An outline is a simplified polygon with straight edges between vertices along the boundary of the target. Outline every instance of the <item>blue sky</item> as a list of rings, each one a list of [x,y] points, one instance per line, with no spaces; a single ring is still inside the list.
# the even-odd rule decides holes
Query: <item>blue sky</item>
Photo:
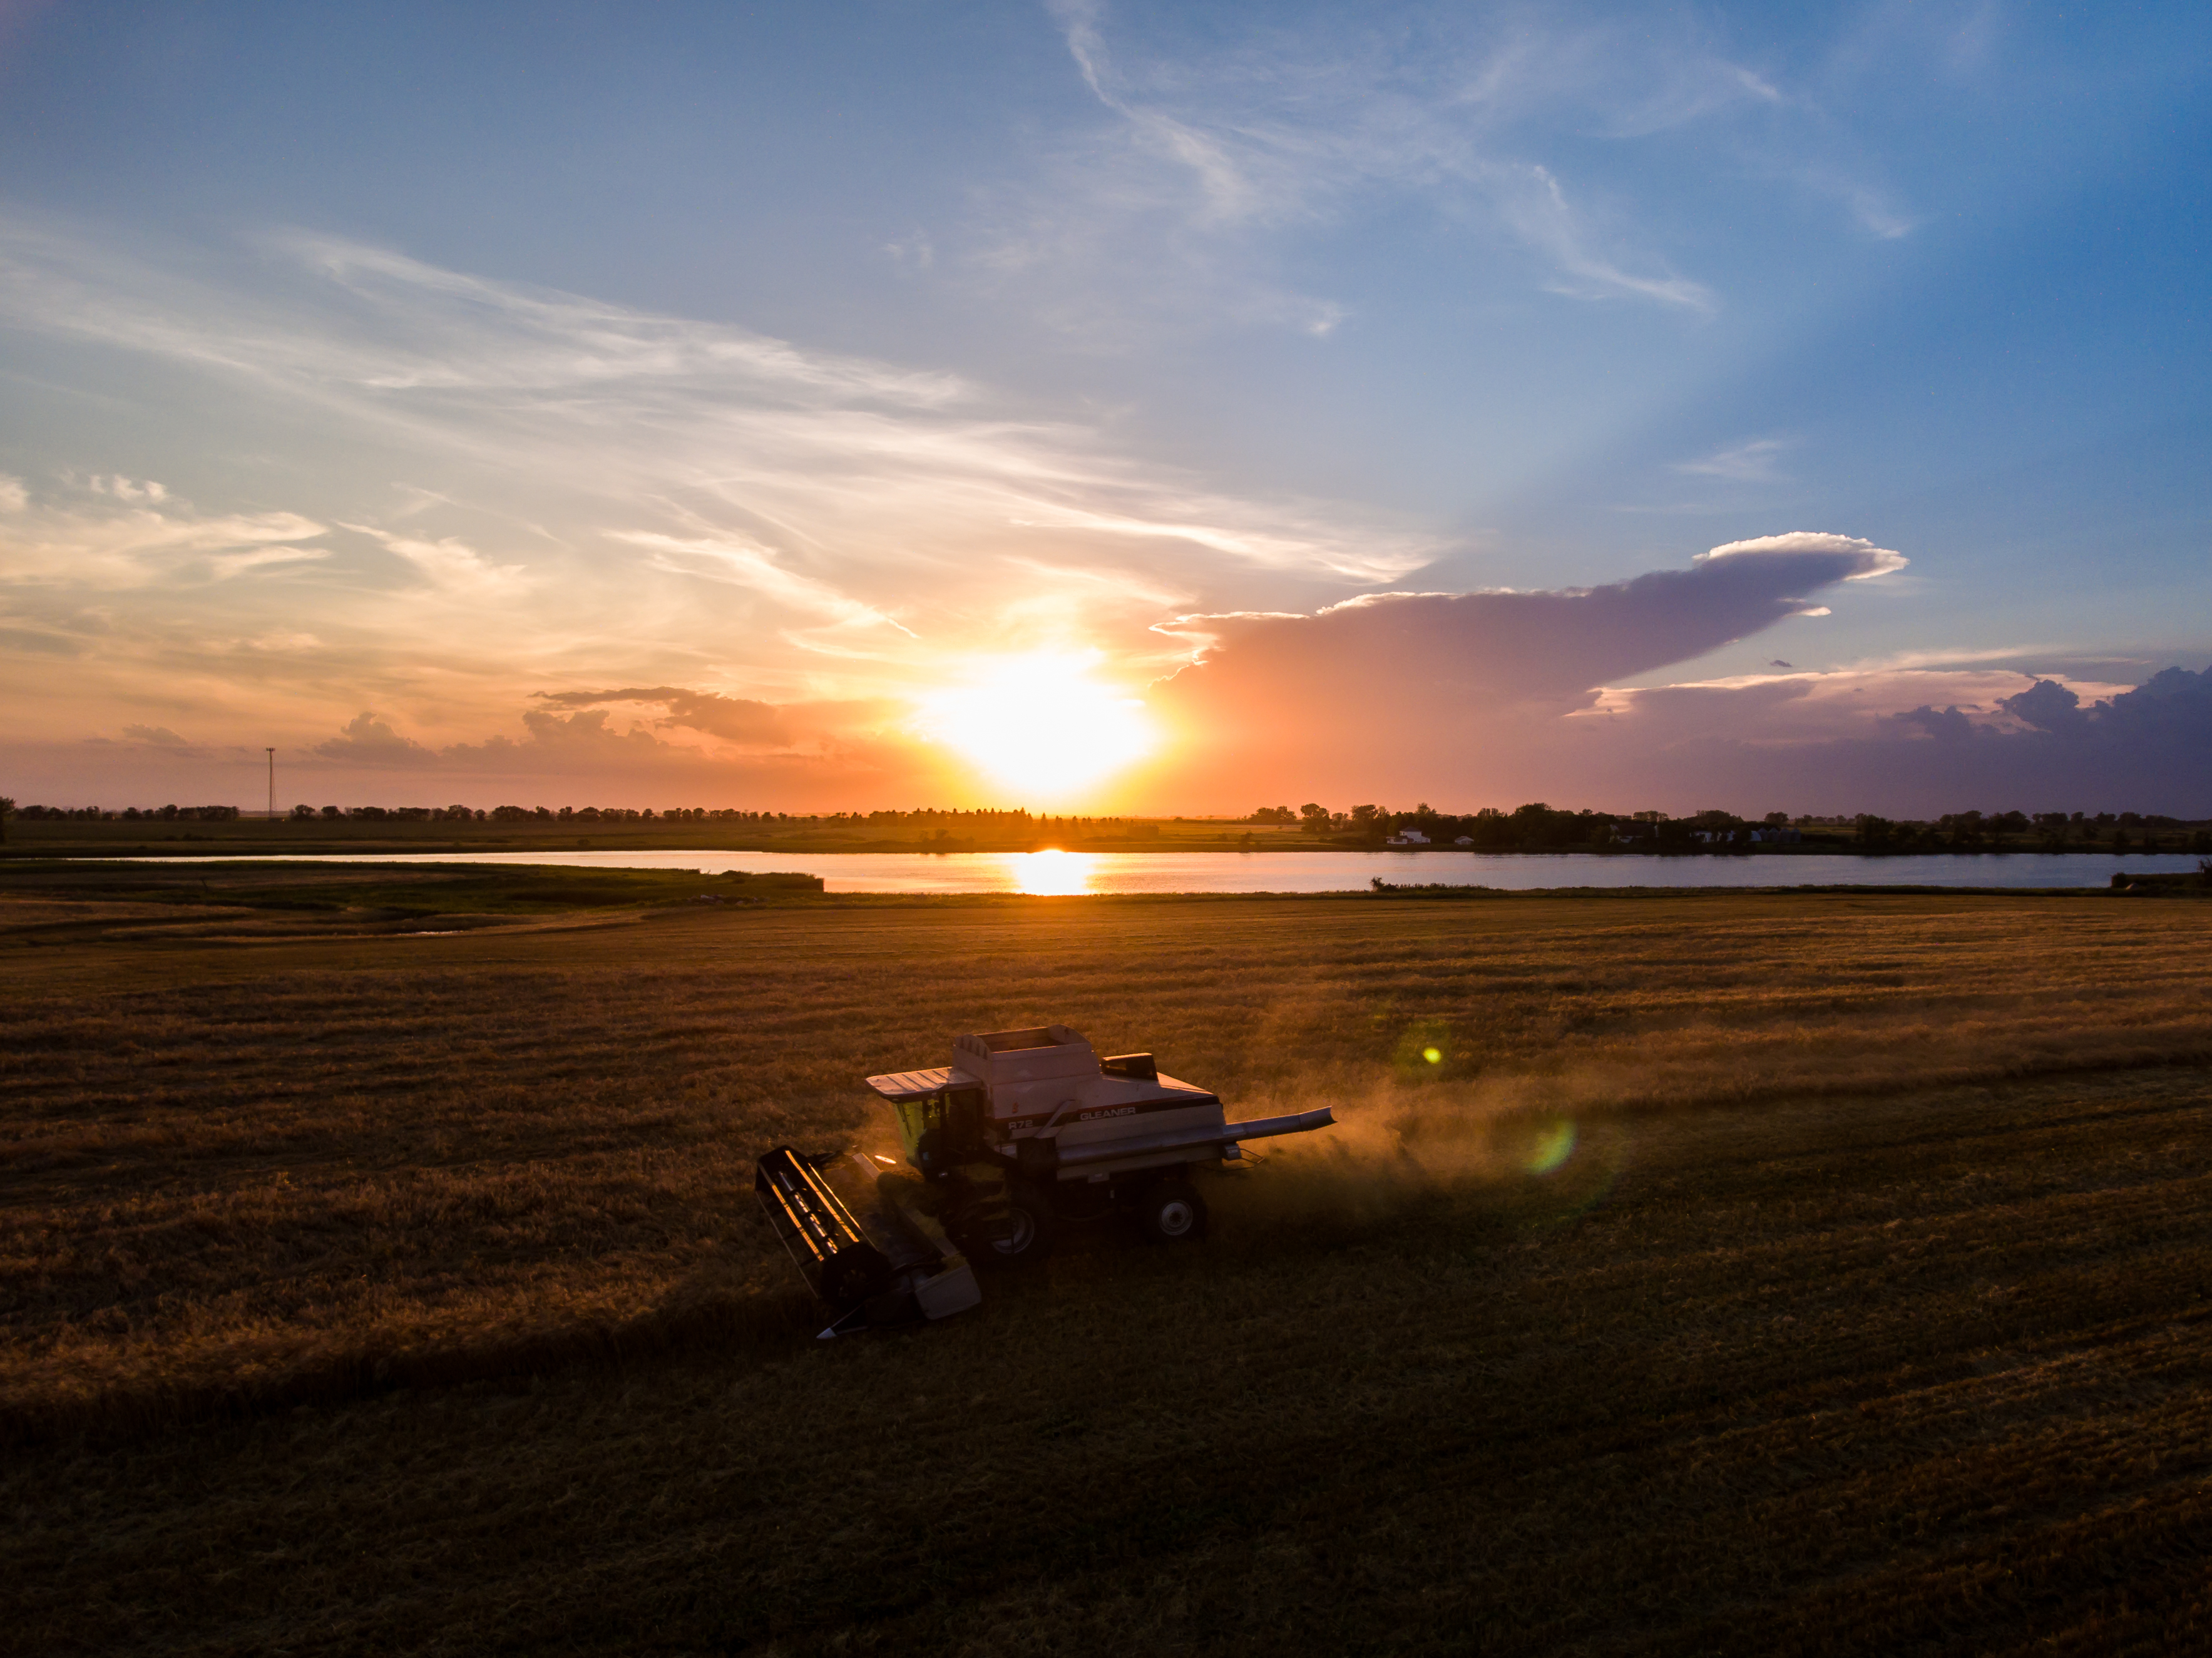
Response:
[[[306,787],[372,799],[679,790],[694,803],[839,807],[1020,794],[1023,781],[930,712],[945,695],[1142,700],[1158,740],[1070,803],[1214,811],[1279,796],[1814,810],[2212,809],[2167,749],[2092,761],[2004,703],[2045,677],[2094,710],[2165,668],[2212,660],[2204,233],[2212,21],[2201,8],[1899,3],[1837,8],[951,4],[377,7],[0,5],[0,662],[16,796],[246,798],[262,743],[282,744]],[[1745,633],[1653,614],[1636,648],[1588,650],[1589,604],[1541,610],[1590,683],[1536,690],[1472,606],[1378,595],[1604,590],[1748,542],[1778,603]],[[1395,647],[1326,621],[1289,636],[1324,656],[1340,726],[1261,729],[1299,690],[1255,623],[1357,601],[1407,620]],[[1957,707],[1979,747],[1965,766],[1918,711]],[[1942,799],[1960,777],[2007,799]]]

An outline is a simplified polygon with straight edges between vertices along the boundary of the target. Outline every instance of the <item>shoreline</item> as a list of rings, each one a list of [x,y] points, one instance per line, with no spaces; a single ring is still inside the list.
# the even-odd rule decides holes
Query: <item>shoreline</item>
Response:
[[[1847,844],[1735,849],[1559,848],[1356,846],[1185,841],[1136,843],[1039,836],[983,846],[947,846],[907,842],[824,843],[799,836],[783,841],[725,837],[519,837],[319,840],[281,846],[241,844],[246,837],[191,833],[110,844],[100,838],[56,838],[49,844],[28,844],[15,838],[0,846],[0,864],[52,859],[266,859],[551,854],[637,853],[660,855],[698,853],[819,857],[994,857],[1046,852],[1144,858],[1197,855],[1468,856],[1509,859],[1536,858],[1642,859],[1657,861],[1790,859],[1810,857],[1848,857],[1878,859],[1938,857],[2033,857],[2109,858],[2212,856],[2185,847],[1867,847]]]
[[[747,908],[917,909],[1023,907],[1042,901],[1106,901],[1117,905],[1300,902],[1481,905],[1522,898],[1547,903],[1649,902],[1679,898],[1767,900],[2212,898],[2212,882],[2197,870],[2116,871],[2109,881],[2008,884],[1971,881],[1791,881],[1591,884],[1566,879],[1543,885],[1371,880],[1291,888],[1022,886],[834,886],[820,870],[708,871],[693,868],[531,863],[527,854],[508,854],[497,862],[431,856],[406,859],[49,859],[0,866],[0,904],[85,902],[286,913],[316,932],[337,925],[386,932],[449,916],[471,927],[588,913],[661,922]]]

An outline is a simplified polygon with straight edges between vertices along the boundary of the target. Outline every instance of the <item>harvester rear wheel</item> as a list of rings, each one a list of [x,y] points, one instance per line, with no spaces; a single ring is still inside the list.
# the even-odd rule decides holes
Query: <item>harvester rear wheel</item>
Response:
[[[1194,1240],[1205,1235],[1207,1211],[1203,1199],[1188,1182],[1175,1177],[1156,1181],[1142,1196],[1136,1211],[1139,1224],[1148,1241],[1166,1243]]]

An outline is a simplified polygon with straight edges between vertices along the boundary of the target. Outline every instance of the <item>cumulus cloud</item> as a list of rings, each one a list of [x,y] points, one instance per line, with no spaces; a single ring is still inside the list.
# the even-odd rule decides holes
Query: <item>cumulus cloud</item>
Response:
[[[1746,803],[1761,797],[1797,810],[1928,816],[1963,810],[2136,810],[2188,817],[2212,815],[2212,776],[2202,762],[2212,750],[2212,674],[2169,667],[2139,686],[2028,676],[2011,670],[1917,668],[1834,671],[1608,691],[1590,708],[1564,722],[1561,770],[1589,769],[1614,788],[1642,791],[1644,798]]]
[[[763,701],[664,686],[533,694],[550,708],[570,709],[594,708],[605,704],[630,702],[658,705],[665,711],[663,727],[685,727],[748,748],[785,748],[794,741],[793,728],[783,710]]]
[[[1998,706],[2031,728],[2046,732],[2072,734],[2087,731],[2090,715],[2082,708],[2080,695],[2056,680],[2038,679],[2027,689],[2002,699]]]
[[[2086,708],[2073,688],[2040,678],[2025,690],[2002,701],[2001,708],[2030,728],[2028,737],[2051,749],[2072,741],[2142,754],[2168,753],[2196,772],[2203,773],[2205,758],[2212,754],[2212,668],[2197,673],[2172,665],[2154,675],[2137,688],[2099,699]]]
[[[849,811],[888,799],[942,799],[946,781],[943,758],[921,745],[878,735],[894,711],[873,703],[819,703],[787,709],[665,685],[548,695],[520,715],[519,729],[440,744],[424,742],[373,710],[356,715],[334,736],[279,751],[279,775],[313,777],[320,793],[350,793],[386,805],[437,804],[457,799],[488,805],[519,795],[543,801],[644,805],[667,790],[658,804]],[[100,738],[83,743],[17,746],[14,769],[26,787],[51,787],[58,777],[82,786]],[[258,779],[260,750],[181,748],[160,741],[139,749],[139,755],[220,762],[225,780]],[[666,715],[650,723],[623,720],[614,708],[590,702],[658,705]],[[131,775],[149,774],[142,762]]]
[[[1958,811],[2135,811],[2212,817],[2212,672],[2168,667],[2140,686],[2030,675],[2000,668],[1884,667],[1768,674],[1601,691],[1595,698],[1516,701],[1504,694],[1440,694],[1414,672],[1382,673],[1366,687],[1329,682],[1352,716],[1338,720],[1320,699],[1285,693],[1296,742],[1275,744],[1257,726],[1216,742],[1208,732],[1161,774],[1178,800],[1206,788],[1212,810],[1290,792],[1289,779],[1335,780],[1346,799],[1428,800],[1462,810],[1542,799],[1558,805],[1686,812],[1714,805],[1754,815],[1775,809],[1928,817]]]
[[[2021,689],[2025,676],[2007,668],[1883,667],[1817,671],[1792,671],[1636,688],[1608,688],[1571,718],[1574,726],[1638,731],[1639,742],[1664,745],[1682,738],[1723,733],[1748,748],[1805,746],[1845,739],[1899,740],[1927,733],[1923,717],[1957,708],[1980,729],[2024,729],[2004,708],[2005,700]],[[2073,680],[2064,694],[2108,696],[2125,692],[2126,685]]]
[[[543,710],[526,711],[521,717],[528,736],[520,745],[505,738],[491,738],[481,745],[458,744],[447,752],[456,760],[478,762],[501,758],[580,764],[587,768],[599,760],[654,754],[670,746],[642,728],[618,733],[611,727],[610,710],[594,709],[563,715]]]
[[[588,775],[599,762],[656,756],[670,747],[647,730],[614,731],[606,708],[592,708],[568,714],[533,708],[520,716],[526,734],[520,740],[502,735],[434,747],[403,734],[373,712],[364,712],[348,723],[338,736],[314,744],[312,752],[321,759],[362,771],[414,771],[433,769],[448,773],[483,774],[530,771]]]
[[[1956,705],[1950,705],[1939,711],[1929,705],[1923,705],[1894,716],[1898,721],[1938,742],[1953,743],[1971,740],[1977,729],[1972,719]]]
[[[313,752],[326,760],[336,761],[352,767],[377,769],[415,769],[434,765],[440,757],[435,751],[414,739],[403,736],[372,712],[364,711],[347,724],[339,735],[315,744]]]

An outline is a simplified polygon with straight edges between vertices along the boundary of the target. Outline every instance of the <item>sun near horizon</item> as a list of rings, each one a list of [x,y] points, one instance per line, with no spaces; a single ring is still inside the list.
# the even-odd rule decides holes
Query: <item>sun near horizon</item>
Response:
[[[1040,804],[1068,806],[1159,750],[1163,734],[1140,697],[1092,677],[1104,656],[1097,651],[1043,648],[1013,656],[972,659],[956,671],[952,683],[919,696],[914,732],[951,751],[989,780]]]

